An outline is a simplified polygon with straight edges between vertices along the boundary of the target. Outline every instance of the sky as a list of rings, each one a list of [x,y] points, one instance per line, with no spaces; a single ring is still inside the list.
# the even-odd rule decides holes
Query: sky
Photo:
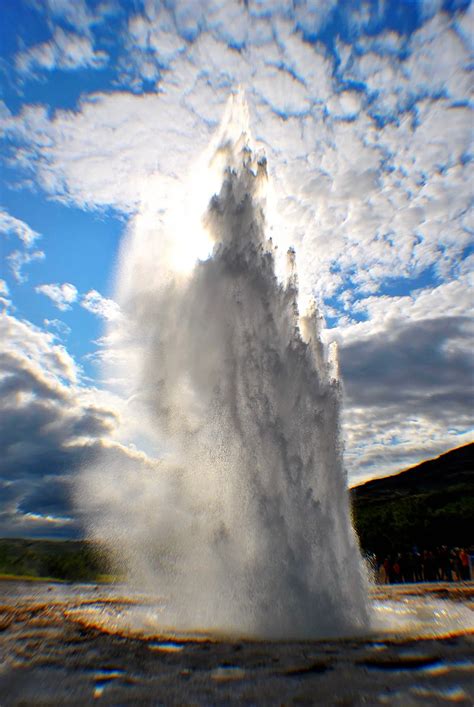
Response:
[[[0,245],[0,360],[0,536],[71,536],[82,533],[81,509],[73,505],[70,488],[77,470],[96,457],[153,464],[137,440],[120,437],[121,398],[103,372],[108,325],[121,317],[114,282],[121,244],[128,230],[139,226],[144,213],[166,213],[217,130],[230,94],[244,90],[253,144],[266,155],[273,198],[272,236],[281,250],[295,247],[302,302],[314,296],[324,318],[324,342],[337,341],[344,394],[343,431],[349,484],[388,474],[472,441],[473,382],[472,279],[472,58],[474,27],[474,6],[463,0],[299,0],[197,1],[117,0],[3,0],[0,33]]]

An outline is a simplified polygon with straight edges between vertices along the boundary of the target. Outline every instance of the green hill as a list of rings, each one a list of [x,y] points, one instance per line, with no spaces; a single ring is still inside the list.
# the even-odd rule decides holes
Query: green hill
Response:
[[[43,540],[13,539],[0,539],[0,575],[9,575],[33,578],[51,578],[69,581],[96,581],[111,571],[103,551],[99,548],[85,541],[65,541]]]
[[[474,545],[474,443],[450,451],[393,476],[371,481],[351,489],[354,523],[364,550],[380,554],[386,554],[410,549],[415,545],[420,549],[433,549],[441,545],[453,547],[469,547]]]

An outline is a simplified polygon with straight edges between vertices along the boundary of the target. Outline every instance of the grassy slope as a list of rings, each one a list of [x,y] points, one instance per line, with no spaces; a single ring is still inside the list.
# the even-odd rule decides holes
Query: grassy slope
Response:
[[[441,545],[468,547],[474,544],[474,443],[454,450],[393,476],[368,482],[351,490],[354,520],[363,549],[382,554],[411,548],[416,544],[419,549],[432,548]]]
[[[40,578],[51,578],[69,581],[98,581],[109,572],[109,568],[103,552],[99,549],[83,541],[62,541],[40,540],[10,539],[0,539],[0,575],[19,576],[31,579]]]

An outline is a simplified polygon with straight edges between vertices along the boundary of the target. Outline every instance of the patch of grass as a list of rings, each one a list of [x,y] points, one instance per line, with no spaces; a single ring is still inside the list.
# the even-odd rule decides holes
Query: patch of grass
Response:
[[[474,531],[474,445],[470,444],[452,451],[393,476],[374,480],[351,490],[353,519],[363,550],[385,556],[396,552],[411,550],[415,545],[420,549],[434,549],[443,545],[451,547],[471,547],[474,542]]]
[[[0,581],[8,580],[15,581],[40,582],[55,582],[64,583],[67,581],[59,579],[50,577],[41,577],[26,575],[21,575],[4,573],[0,573]]]
[[[0,577],[7,578],[27,579],[31,581],[39,580],[83,582],[113,581],[116,577],[112,573],[110,564],[103,549],[85,541],[63,541],[41,540],[11,539],[0,539]]]

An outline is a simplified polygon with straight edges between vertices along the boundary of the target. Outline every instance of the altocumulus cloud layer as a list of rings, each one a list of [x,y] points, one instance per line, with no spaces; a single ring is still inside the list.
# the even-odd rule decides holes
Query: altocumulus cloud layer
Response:
[[[9,79],[24,92],[23,98],[1,104],[0,126],[17,188],[34,188],[47,197],[84,210],[113,210],[129,220],[129,228],[157,229],[179,205],[187,177],[220,122],[229,94],[240,86],[245,90],[253,139],[266,152],[274,199],[268,223],[281,254],[294,245],[303,299],[316,295],[326,320],[325,339],[338,341],[345,392],[346,461],[352,481],[397,469],[469,440],[472,374],[470,319],[472,255],[471,115],[473,8],[466,3],[239,2],[103,3],[49,1],[34,5],[44,28],[40,41],[31,39],[9,57]],[[70,516],[68,493],[70,478],[82,457],[107,444],[114,454],[138,454],[118,442],[120,400],[91,384],[52,333],[17,318],[11,309],[3,344],[19,369],[8,359],[4,381],[31,387],[14,389],[2,401],[6,423],[1,477],[5,486],[6,522],[41,524],[47,515],[58,528],[75,527],[76,520],[53,520]],[[18,242],[0,291],[3,303],[10,303],[9,276],[25,283],[29,264],[49,257],[37,231],[2,209],[0,229]],[[36,286],[38,298],[48,297],[63,311],[81,306],[107,321],[121,316],[116,304],[95,290],[79,292],[74,282],[48,281]],[[52,82],[57,75],[77,78],[76,96],[67,104],[28,98],[27,88]],[[57,360],[67,357],[77,379],[59,372]],[[23,354],[30,338],[42,344],[34,354]]]

